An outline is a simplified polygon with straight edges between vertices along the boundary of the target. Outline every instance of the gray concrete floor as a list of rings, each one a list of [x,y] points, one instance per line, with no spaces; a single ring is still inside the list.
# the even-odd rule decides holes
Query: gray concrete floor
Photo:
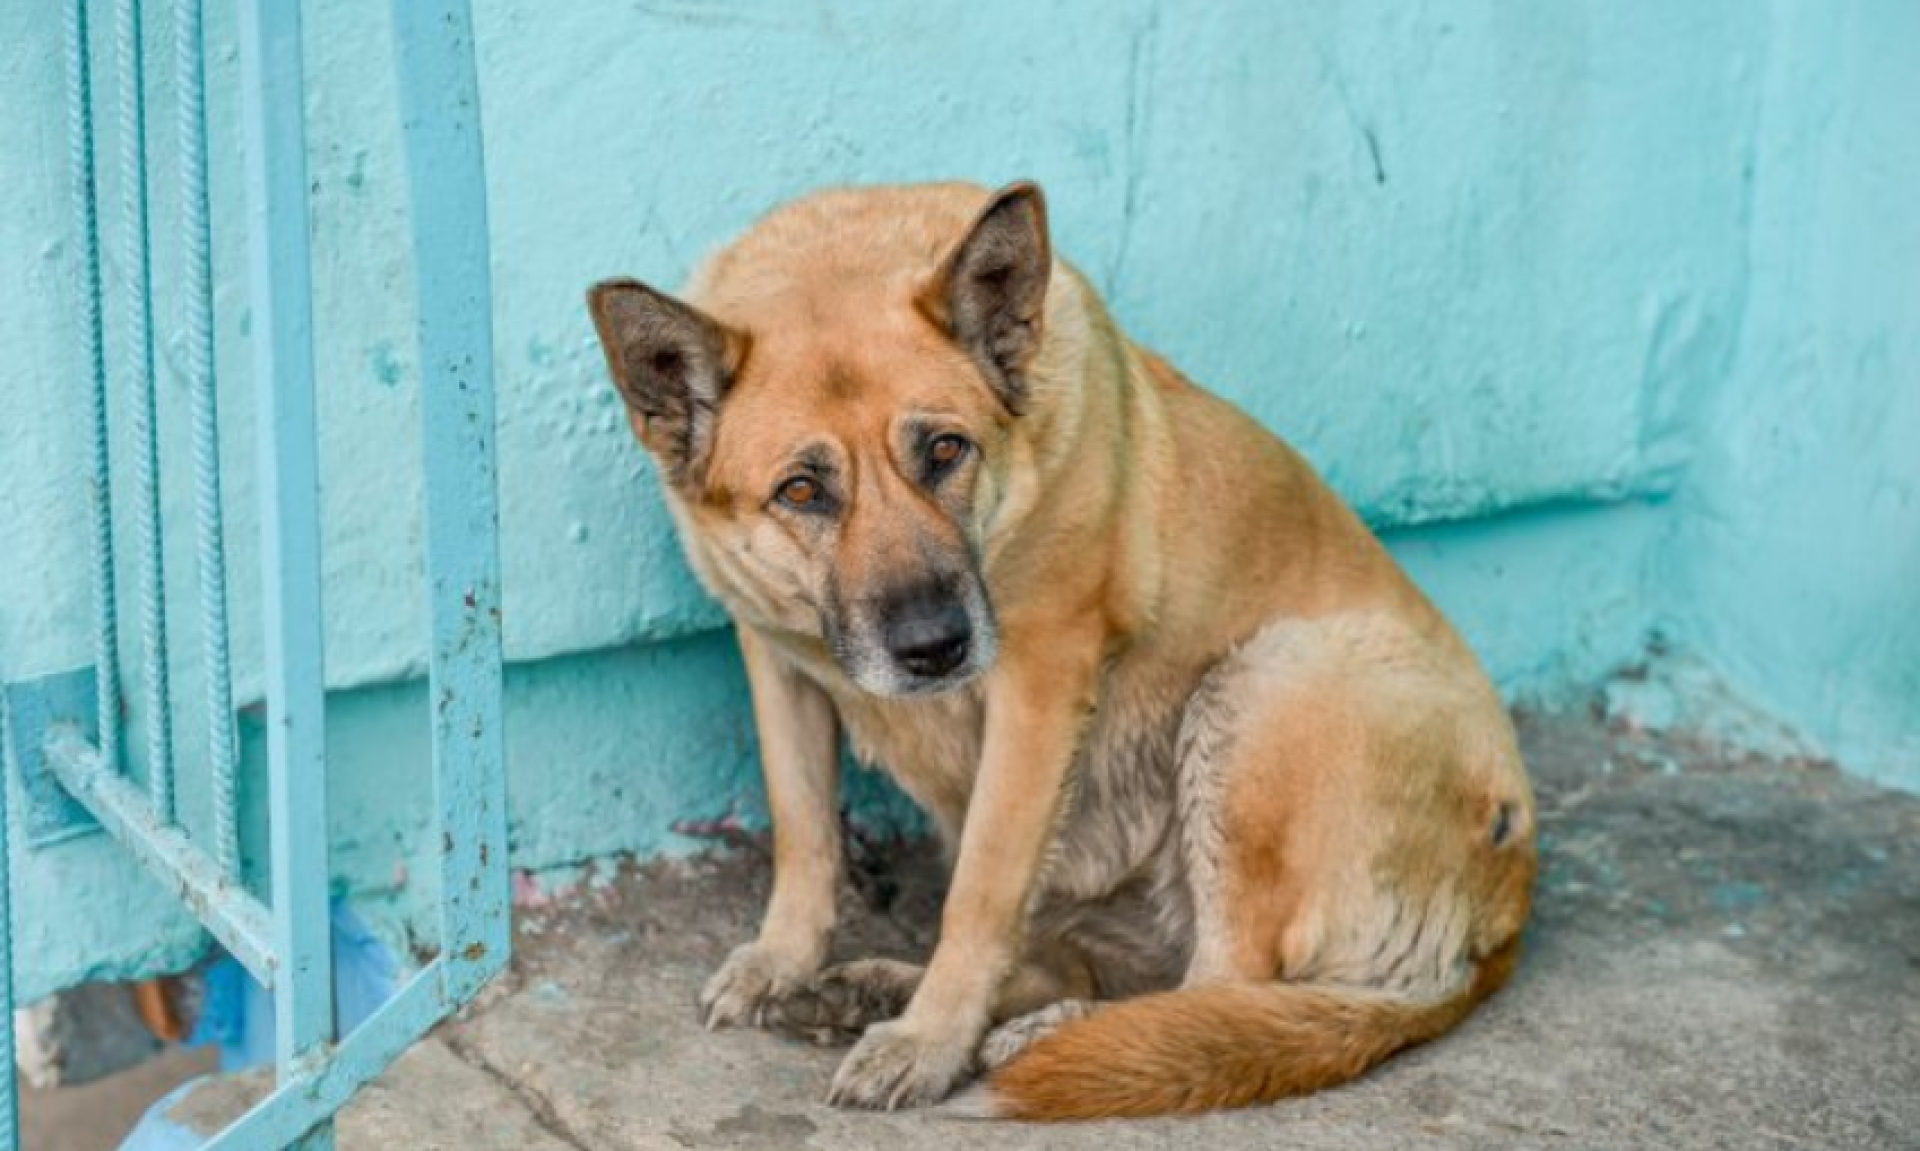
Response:
[[[764,860],[750,848],[721,859],[624,869],[615,880],[522,918],[515,969],[482,1003],[417,1049],[347,1110],[340,1146],[471,1149],[1059,1147],[1524,1148],[1920,1148],[1920,803],[1808,764],[1759,761],[1676,740],[1655,740],[1576,716],[1523,718],[1523,737],[1541,796],[1545,864],[1528,953],[1513,984],[1451,1036],[1396,1059],[1351,1086],[1267,1108],[1191,1119],[1041,1128],[835,1111],[820,1105],[838,1054],[751,1032],[705,1033],[694,1022],[693,997],[712,965],[751,932],[767,882]],[[925,954],[938,901],[938,878],[922,852],[863,860],[845,903],[858,910],[844,953]],[[256,1086],[218,1081],[177,1108],[175,1119],[208,1129]]]
[[[22,1151],[114,1151],[153,1102],[185,1081],[211,1072],[217,1063],[216,1052],[212,1048],[188,1049],[176,1047],[121,1073],[82,1085],[40,1090],[18,1084]]]

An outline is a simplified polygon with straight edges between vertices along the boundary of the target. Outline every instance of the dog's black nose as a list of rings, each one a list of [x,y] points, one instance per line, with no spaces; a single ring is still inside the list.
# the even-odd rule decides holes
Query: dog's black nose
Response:
[[[889,654],[900,668],[913,675],[930,678],[945,675],[961,665],[967,657],[971,639],[971,622],[962,604],[944,596],[937,598],[916,596],[904,600],[889,611],[884,628],[884,643]]]

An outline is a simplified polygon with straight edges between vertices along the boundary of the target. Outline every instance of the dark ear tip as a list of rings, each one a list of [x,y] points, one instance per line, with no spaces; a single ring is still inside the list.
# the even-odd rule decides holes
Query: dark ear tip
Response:
[[[597,306],[608,296],[622,293],[646,291],[645,286],[638,281],[629,277],[615,277],[601,280],[588,289],[586,297],[590,305]]]
[[[661,297],[655,290],[638,280],[627,277],[617,277],[603,280],[593,285],[587,292],[586,299],[589,312],[601,322],[616,323],[617,317],[628,316],[647,308],[650,301],[658,301]]]
[[[1030,179],[1021,179],[1008,184],[996,191],[992,198],[992,206],[997,207],[1018,202],[1029,202],[1044,217],[1046,210],[1046,198],[1040,183]]]

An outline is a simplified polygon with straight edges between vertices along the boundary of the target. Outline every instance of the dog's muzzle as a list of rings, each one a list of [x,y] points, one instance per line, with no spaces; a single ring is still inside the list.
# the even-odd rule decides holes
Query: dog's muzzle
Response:
[[[889,605],[883,614],[882,643],[889,657],[900,670],[918,679],[936,679],[952,673],[966,662],[973,643],[973,628],[969,613],[959,598],[943,590],[928,590],[913,592]]]

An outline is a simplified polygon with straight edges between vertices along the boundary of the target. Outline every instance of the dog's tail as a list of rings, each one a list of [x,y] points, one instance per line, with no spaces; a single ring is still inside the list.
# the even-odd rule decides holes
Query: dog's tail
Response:
[[[1109,1005],[1040,1039],[995,1074],[969,1102],[974,1114],[1027,1121],[1060,1121],[1186,1113],[1245,1106],[1308,1093],[1350,1080],[1397,1052],[1440,1036],[1507,981],[1518,958],[1518,939],[1480,960],[1453,994],[1425,1001],[1373,990],[1278,982],[1219,984],[1150,995]]]

